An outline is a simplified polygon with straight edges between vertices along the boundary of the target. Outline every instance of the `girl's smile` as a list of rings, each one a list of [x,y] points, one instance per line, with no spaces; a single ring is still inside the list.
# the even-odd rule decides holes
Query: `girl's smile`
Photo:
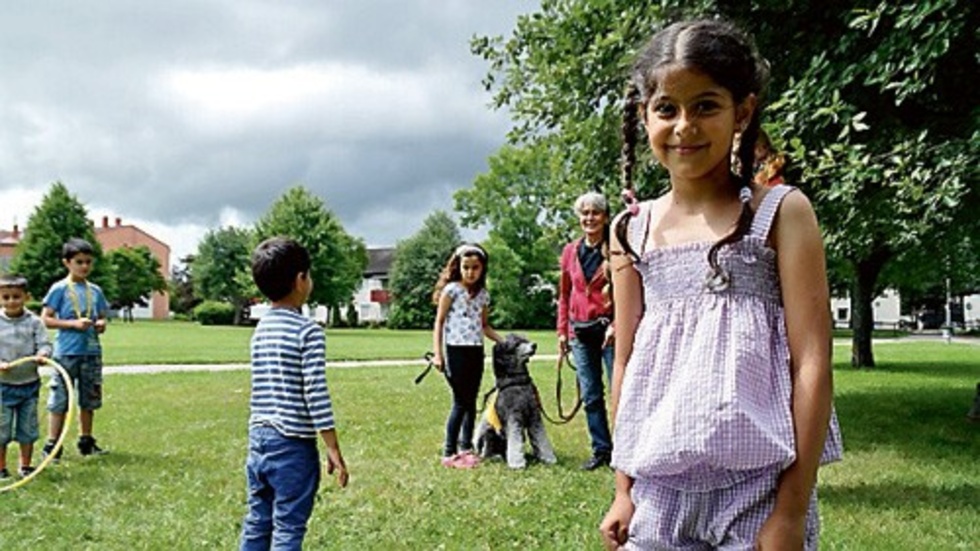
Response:
[[[642,114],[651,148],[660,163],[669,170],[674,180],[690,180],[713,176],[723,177],[726,182],[729,169],[732,140],[740,120],[747,120],[746,116],[751,114],[751,99],[736,105],[729,91],[716,83],[704,73],[678,65],[670,65],[659,70],[658,87],[646,103]]]

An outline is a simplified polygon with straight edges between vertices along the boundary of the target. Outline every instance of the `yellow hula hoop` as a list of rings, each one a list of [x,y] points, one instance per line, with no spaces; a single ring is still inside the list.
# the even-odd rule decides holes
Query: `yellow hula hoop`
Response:
[[[61,448],[71,423],[76,404],[76,399],[71,377],[61,365],[52,359],[47,358],[43,365],[52,366],[64,382],[68,397],[68,408],[66,413],[62,430],[52,450],[42,461],[34,471],[27,476],[10,485],[0,487],[0,493],[13,490],[26,484],[37,476],[54,460]],[[8,365],[11,367],[34,360],[34,355],[13,361]]]

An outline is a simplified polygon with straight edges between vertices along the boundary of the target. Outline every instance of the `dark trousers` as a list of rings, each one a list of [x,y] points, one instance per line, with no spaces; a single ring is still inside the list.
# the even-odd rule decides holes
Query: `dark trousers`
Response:
[[[479,393],[484,367],[484,346],[451,346],[446,346],[446,364],[445,375],[452,391],[453,403],[447,420],[445,442],[443,452],[444,456],[452,456],[460,450],[472,450],[477,398]]]

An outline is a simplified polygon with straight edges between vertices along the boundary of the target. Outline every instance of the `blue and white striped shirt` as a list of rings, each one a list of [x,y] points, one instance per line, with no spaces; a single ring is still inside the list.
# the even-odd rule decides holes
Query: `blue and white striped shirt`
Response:
[[[251,390],[249,426],[270,425],[286,436],[310,438],[317,436],[317,431],[334,428],[332,405],[325,374],[325,339],[323,331],[315,322],[290,309],[273,308],[261,318],[251,340]]]

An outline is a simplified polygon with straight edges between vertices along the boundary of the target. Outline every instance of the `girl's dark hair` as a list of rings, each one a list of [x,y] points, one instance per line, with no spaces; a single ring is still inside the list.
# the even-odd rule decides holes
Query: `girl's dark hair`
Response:
[[[759,132],[762,109],[762,97],[768,81],[768,63],[757,54],[753,40],[730,23],[722,20],[693,20],[674,23],[656,33],[635,59],[625,94],[622,124],[623,142],[621,154],[622,177],[624,191],[632,191],[636,156],[635,151],[640,131],[640,112],[657,89],[661,69],[671,65],[677,65],[699,71],[730,92],[737,106],[752,93],[757,96],[758,102],[750,120],[742,132],[736,153],[738,169],[732,180],[737,189],[751,186],[754,160],[754,145]],[[721,246],[740,240],[750,229],[753,215],[749,201],[743,201],[742,209],[736,228],[713,245],[709,251],[708,260],[714,273],[718,273],[717,254]],[[628,225],[632,214],[626,211],[616,226],[615,232],[626,253],[635,259],[639,256],[631,247],[627,238]]]
[[[469,291],[473,297],[486,287],[486,282],[488,262],[488,255],[485,249],[476,243],[464,243],[457,248],[450,257],[441,273],[434,290],[432,297],[433,303],[438,304],[442,290],[448,283],[460,281],[462,277],[461,270],[461,262],[464,257],[476,257],[481,261],[483,268],[479,278]]]

